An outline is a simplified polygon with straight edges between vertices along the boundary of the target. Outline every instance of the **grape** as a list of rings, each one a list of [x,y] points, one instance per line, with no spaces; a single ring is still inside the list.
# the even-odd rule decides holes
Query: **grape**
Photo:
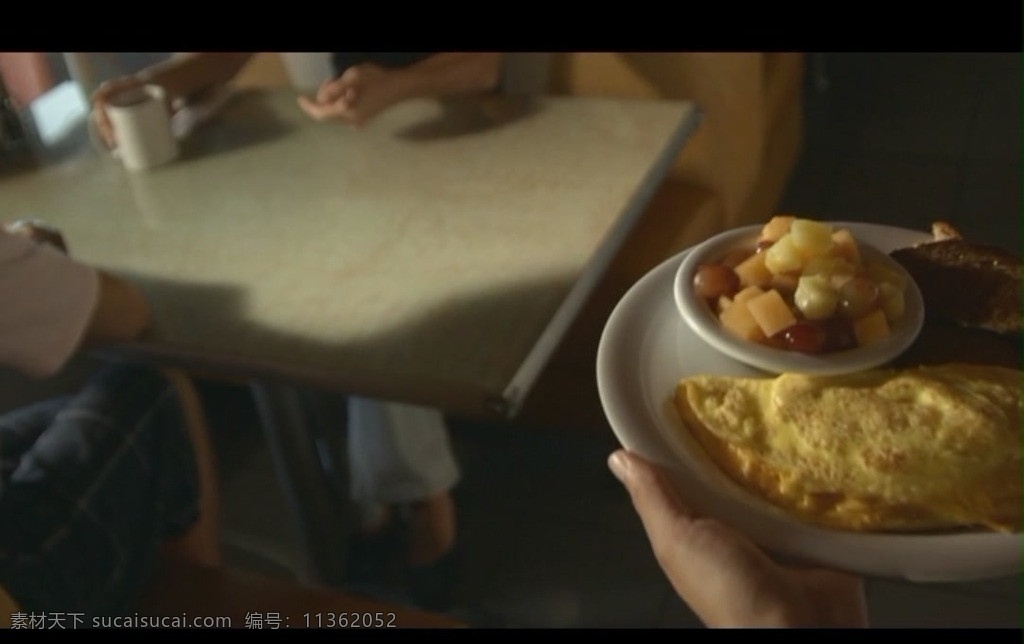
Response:
[[[775,335],[764,338],[761,342],[768,347],[780,350],[791,350],[784,337],[784,331],[775,334]]]
[[[835,352],[842,351],[854,348],[858,346],[857,340],[850,320],[839,317],[834,317],[819,323],[824,332],[825,338],[823,350],[827,352]]]
[[[876,284],[869,279],[857,276],[850,279],[841,286],[839,292],[839,308],[847,318],[858,318],[866,314],[876,307],[879,294],[879,290]]]
[[[716,299],[721,296],[731,296],[739,289],[740,280],[733,268],[720,264],[706,264],[698,267],[693,282],[694,289],[699,296],[706,299]]]
[[[785,344],[791,351],[813,354],[822,352],[825,348],[826,342],[826,334],[822,327],[814,323],[801,321],[787,328],[780,333]]]
[[[804,317],[811,320],[819,320],[832,317],[836,309],[839,299],[838,294],[834,291],[826,278],[820,275],[801,276],[794,294],[794,304]]]

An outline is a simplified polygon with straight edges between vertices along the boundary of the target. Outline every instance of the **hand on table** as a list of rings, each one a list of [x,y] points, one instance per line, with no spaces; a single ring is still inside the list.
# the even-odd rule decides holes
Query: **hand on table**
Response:
[[[684,502],[658,467],[632,453],[619,449],[609,457],[609,467],[626,488],[647,534],[657,560],[675,590],[708,627],[866,627],[868,620],[862,580],[849,574],[823,569],[805,569],[782,566],[771,559],[753,542],[716,520],[697,516]]]
[[[385,109],[409,96],[409,81],[404,69],[386,69],[371,62],[350,67],[338,78],[324,82],[319,88],[315,97],[298,96],[298,104],[309,116],[319,121],[330,120],[340,120],[356,127],[364,125]]]

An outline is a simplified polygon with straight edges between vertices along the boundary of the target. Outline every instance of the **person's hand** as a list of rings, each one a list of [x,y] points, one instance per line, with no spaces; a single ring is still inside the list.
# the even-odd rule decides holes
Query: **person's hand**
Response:
[[[409,70],[399,69],[386,69],[371,62],[350,67],[338,78],[324,82],[319,88],[315,97],[298,96],[298,104],[310,117],[319,121],[330,120],[341,120],[355,127],[363,126],[387,108],[407,97],[411,86],[411,80],[407,75]]]
[[[754,543],[719,521],[698,516],[689,508],[657,466],[630,452],[618,450],[609,457],[608,466],[626,488],[645,529],[657,561],[675,590],[706,625],[712,627],[866,627],[868,620],[862,579],[848,574],[824,569],[804,569],[782,566],[771,559]]]
[[[69,252],[62,234],[59,230],[39,220],[29,220],[23,219],[9,223],[4,226],[5,230],[10,233],[26,237],[37,243],[50,245],[56,248],[65,254]]]

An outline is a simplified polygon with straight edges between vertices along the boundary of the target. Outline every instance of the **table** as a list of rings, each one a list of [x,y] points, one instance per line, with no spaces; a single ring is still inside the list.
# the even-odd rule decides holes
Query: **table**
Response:
[[[698,121],[700,110],[690,102],[554,97],[454,101],[411,101],[395,107],[362,130],[311,121],[298,109],[291,91],[249,91],[236,94],[214,119],[185,140],[179,162],[135,175],[89,146],[83,127],[61,146],[36,149],[31,163],[0,169],[0,210],[8,217],[37,216],[63,229],[73,256],[135,280],[150,297],[156,317],[151,335],[117,350],[126,355],[251,379],[273,452],[307,538],[311,578],[330,581],[338,539],[317,528],[336,506],[338,489],[325,491],[323,436],[312,433],[300,388],[309,387],[432,406],[460,414],[511,417]]]

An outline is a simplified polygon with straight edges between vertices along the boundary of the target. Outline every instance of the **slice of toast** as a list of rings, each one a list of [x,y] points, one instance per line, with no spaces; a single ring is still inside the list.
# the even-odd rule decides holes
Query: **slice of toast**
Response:
[[[935,240],[892,251],[891,256],[902,264],[914,278],[922,293],[926,307],[926,314],[954,322],[965,327],[984,330],[1007,335],[1020,335],[1024,326],[1024,309],[1022,303],[1022,265],[1020,257],[1004,249],[966,240],[951,226],[944,222],[937,222],[932,226]]]

